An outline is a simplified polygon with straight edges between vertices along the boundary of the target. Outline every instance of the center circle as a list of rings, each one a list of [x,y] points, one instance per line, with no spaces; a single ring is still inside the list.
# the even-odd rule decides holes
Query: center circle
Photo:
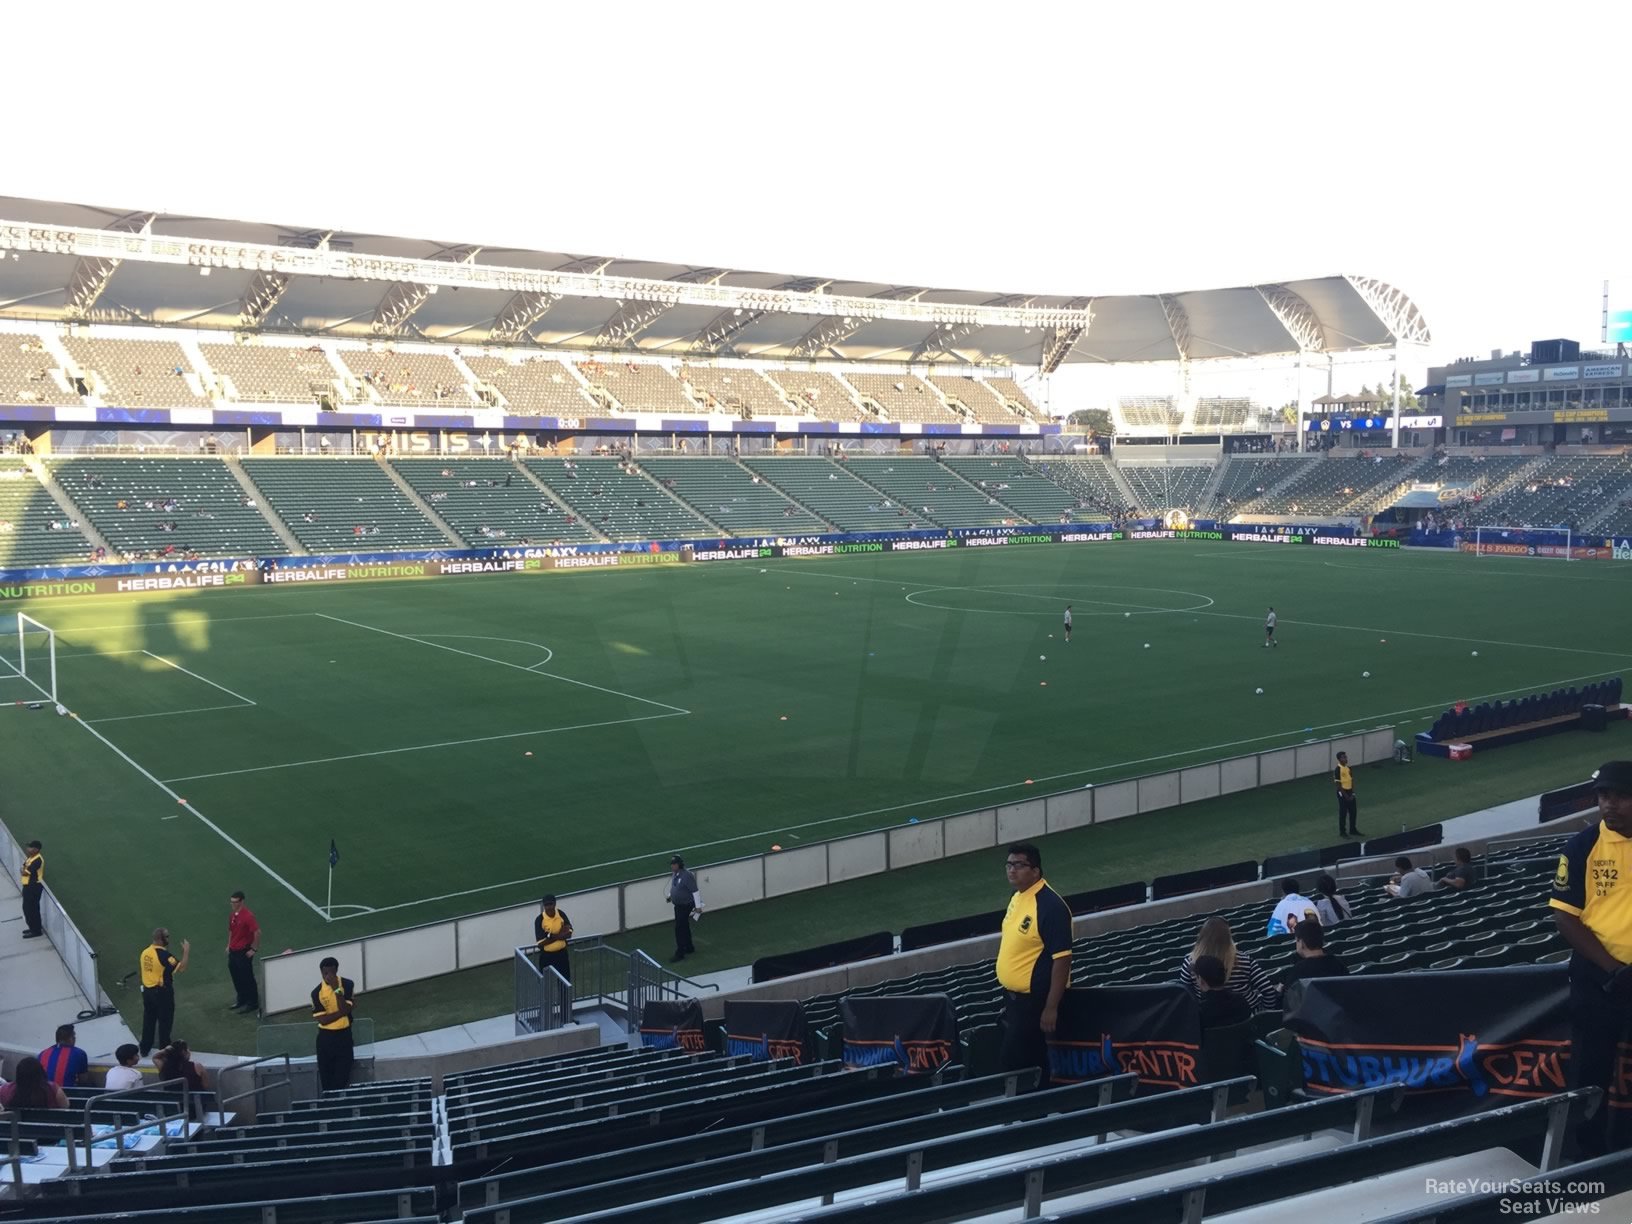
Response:
[[[1109,584],[1093,588],[1090,595],[1055,587],[1043,587],[1051,593],[1040,595],[1038,585],[998,586],[937,586],[911,591],[904,597],[909,604],[931,609],[982,614],[1059,617],[1068,603],[1077,616],[1155,615],[1194,612],[1214,606],[1215,600],[1201,593],[1174,589]],[[1170,597],[1181,597],[1192,602],[1181,604]],[[942,601],[930,600],[926,596],[942,596]],[[1051,605],[1046,608],[1032,606],[1041,603]]]

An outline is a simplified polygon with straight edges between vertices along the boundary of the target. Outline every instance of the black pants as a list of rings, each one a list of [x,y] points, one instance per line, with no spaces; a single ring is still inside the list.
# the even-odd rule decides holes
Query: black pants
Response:
[[[315,1052],[321,1090],[326,1091],[348,1088],[353,1066],[353,1039],[351,1028],[337,1030],[318,1029]]]
[[[1019,1070],[1034,1066],[1040,1069],[1038,1090],[1049,1087],[1050,1077],[1046,1037],[1040,1028],[1042,1012],[1047,999],[1043,996],[1005,992],[1005,1005],[1002,1024],[1001,1069],[1005,1071]]]
[[[1357,799],[1353,791],[1344,792],[1340,790],[1337,794],[1339,825],[1340,836],[1357,832]]]
[[[571,974],[570,957],[568,949],[564,948],[554,952],[547,952],[540,949],[538,955],[539,966],[541,971],[547,971],[554,967],[567,982],[571,983]]]
[[[1617,1079],[1618,1045],[1632,1039],[1632,1006],[1614,1004],[1601,988],[1607,976],[1597,967],[1577,956],[1571,959],[1570,994],[1571,1034],[1570,1064],[1573,1087],[1599,1087],[1607,1091]],[[1632,1146],[1632,1120],[1615,1116],[1629,1111],[1611,1108],[1607,1095],[1594,1117],[1579,1124],[1574,1133],[1581,1159],[1589,1159]]]
[[[37,935],[42,933],[41,904],[44,891],[44,884],[32,884],[24,887],[22,891],[22,905],[26,932]]]
[[[244,951],[233,951],[228,953],[228,964],[229,974],[234,987],[238,1006],[258,1010],[258,986],[253,965],[253,959]]]
[[[143,1017],[140,1053],[145,1058],[157,1045],[160,1049],[170,1044],[175,1010],[174,986],[169,987],[145,988],[142,993]]]
[[[691,930],[691,917],[694,907],[691,903],[674,905],[674,930],[677,956],[689,955],[695,951]]]

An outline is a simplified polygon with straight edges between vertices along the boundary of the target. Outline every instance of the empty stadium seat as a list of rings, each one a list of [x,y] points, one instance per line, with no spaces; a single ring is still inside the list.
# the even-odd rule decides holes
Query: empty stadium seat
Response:
[[[242,467],[266,501],[305,549],[317,555],[367,551],[446,548],[449,540],[395,484],[377,460],[365,458],[245,458]]]
[[[625,471],[616,458],[530,458],[524,465],[543,482],[588,526],[613,541],[717,538],[722,531],[705,521],[646,476]]]
[[[786,497],[752,471],[729,458],[653,459],[642,460],[642,468],[654,479],[670,488],[678,497],[734,535],[818,534],[833,531],[833,526]]]
[[[785,494],[844,532],[884,532],[920,528],[928,524],[923,517],[850,474],[845,463],[837,463],[825,458],[802,456],[756,457],[744,459],[747,466]]]
[[[203,557],[281,555],[289,551],[257,507],[245,506],[246,494],[222,460],[213,458],[139,458],[71,458],[47,462],[52,476],[121,557],[136,559],[182,556],[192,550]]]

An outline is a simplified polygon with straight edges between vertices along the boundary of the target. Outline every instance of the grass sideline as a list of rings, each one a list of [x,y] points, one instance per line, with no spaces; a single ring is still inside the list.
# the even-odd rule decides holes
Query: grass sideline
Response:
[[[1325,779],[1304,780],[1039,839],[1049,879],[1065,891],[1079,891],[1172,872],[1335,844],[1335,804]],[[693,929],[698,953],[677,968],[692,976],[752,963],[758,957],[886,929],[896,933],[910,925],[1002,907],[1007,898],[1000,851],[962,856],[706,915]],[[1514,746],[1464,764],[1424,758],[1406,767],[1383,762],[1357,771],[1363,830],[1374,835],[1427,824],[1583,779],[1604,760],[1632,757],[1632,724],[1618,721],[1605,736],[1574,734]],[[502,1015],[513,1007],[513,969],[505,963],[371,994],[366,1005],[380,1039]],[[607,942],[626,951],[641,947],[661,961],[672,949],[667,925],[627,932]]]
[[[999,802],[1087,780],[1096,782],[1390,721],[1410,732],[1449,702],[1612,675],[1632,657],[1601,621],[1560,620],[1558,605],[1617,604],[1632,567],[1183,542],[1010,548],[585,574],[394,582],[37,603],[24,609],[58,630],[62,696],[87,723],[0,708],[1,815],[17,837],[46,839],[50,882],[102,955],[104,981],[131,1016],[135,994],[116,988],[155,924],[194,941],[178,1029],[203,1048],[244,1049],[248,1024],[224,1014],[226,893],[244,887],[267,930],[267,948],[309,946],[659,871],[675,848],[697,863]],[[846,934],[990,908],[984,877],[954,862],[945,886],[905,871],[889,877],[887,922],[878,877],[794,900],[813,908],[712,913],[702,924],[698,972]],[[1252,804],[1210,818],[1205,843],[1135,844],[1106,877],[1065,879],[1071,890],[1327,841],[1325,804],[1266,833]],[[1476,802],[1467,786],[1488,771],[1479,760],[1435,800],[1458,812],[1544,788],[1509,774],[1528,748],[1492,754],[1488,795]],[[342,848],[334,898],[343,918],[323,915],[329,838]],[[1283,647],[1260,647],[1266,604],[1278,605]],[[1074,602],[1077,641],[1063,645],[1058,613]],[[394,1032],[436,1024],[427,1011]]]

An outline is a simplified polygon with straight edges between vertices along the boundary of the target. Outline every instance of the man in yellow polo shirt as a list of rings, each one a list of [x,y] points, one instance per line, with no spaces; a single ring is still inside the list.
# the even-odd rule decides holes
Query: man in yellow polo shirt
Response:
[[[339,977],[337,958],[327,957],[320,962],[321,982],[311,993],[313,1016],[318,1026],[315,1051],[321,1091],[347,1088],[354,1060],[353,1049],[352,1018],[355,1006],[355,987],[352,980]]]
[[[1042,876],[1040,851],[1028,842],[1009,845],[1005,871],[1014,890],[1005,915],[996,965],[997,978],[1005,993],[1001,1062],[1002,1070],[1017,1070],[1036,1065],[1040,1070],[1039,1089],[1049,1086],[1047,1037],[1055,1031],[1059,1007],[1070,980],[1072,922],[1069,908]]]
[[[1604,1088],[1627,1077],[1618,1066],[1618,1044],[1632,1039],[1632,761],[1612,761],[1601,766],[1594,779],[1601,820],[1569,839],[1556,867],[1551,901],[1557,927],[1572,949],[1570,964],[1571,1068],[1574,1085]],[[1582,1157],[1588,1159],[1632,1145],[1632,1119],[1610,1116],[1632,1112],[1605,1102],[1593,1118],[1582,1123],[1574,1134]]]

